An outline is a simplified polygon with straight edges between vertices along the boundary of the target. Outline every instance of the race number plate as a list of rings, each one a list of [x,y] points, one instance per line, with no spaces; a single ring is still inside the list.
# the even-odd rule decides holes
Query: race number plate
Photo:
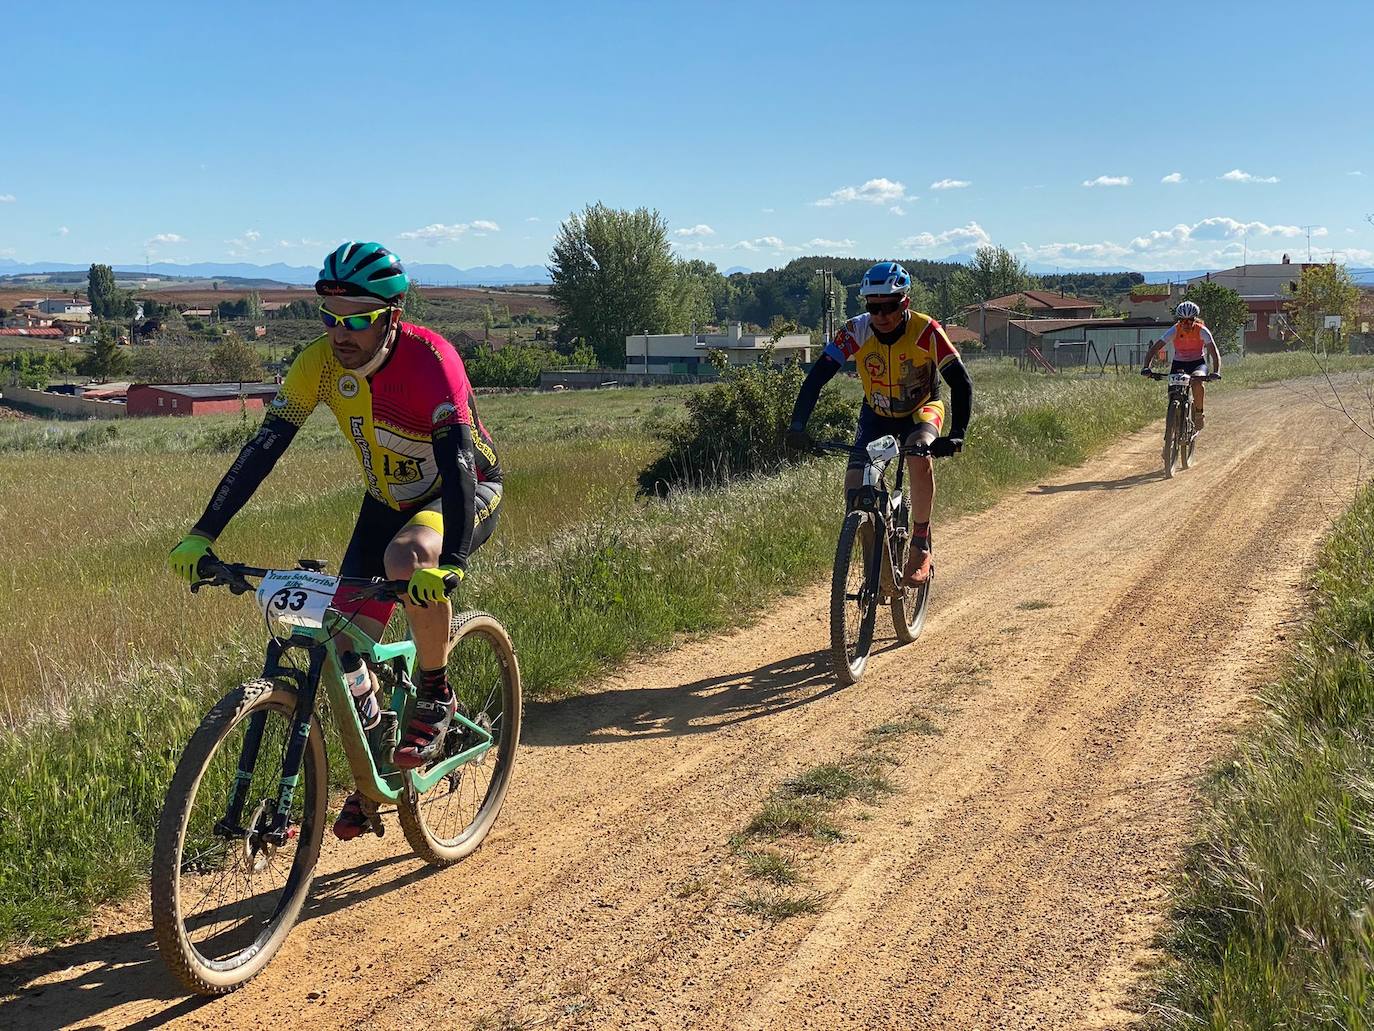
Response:
[[[322,627],[325,611],[331,603],[340,583],[338,577],[303,570],[276,570],[263,577],[257,591],[257,600],[265,615],[286,624],[304,627]]]
[[[1169,384],[1172,386],[1183,386],[1189,384],[1192,377],[1187,373],[1172,373],[1169,378]]]

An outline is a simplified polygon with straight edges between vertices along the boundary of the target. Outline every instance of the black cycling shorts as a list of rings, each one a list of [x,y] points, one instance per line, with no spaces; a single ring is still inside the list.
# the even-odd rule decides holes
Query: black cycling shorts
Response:
[[[1170,369],[1170,374],[1185,373],[1192,375],[1207,375],[1207,363],[1205,358],[1194,360],[1173,360]]]
[[[365,494],[355,527],[341,564],[340,575],[346,577],[385,578],[384,555],[387,547],[399,532],[423,513],[425,517],[418,520],[427,525],[435,525],[434,515],[442,515],[442,498],[437,498],[421,508],[398,511]],[[477,482],[475,496],[476,508],[474,532],[469,554],[473,553],[492,536],[496,525],[502,489],[500,483]]]
[[[944,420],[944,404],[938,400],[932,400],[912,414],[898,417],[881,415],[865,402],[861,406],[855,441],[848,464],[850,469],[861,469],[869,462],[866,450],[868,444],[885,435],[893,435],[901,446],[905,444],[908,437],[922,427],[933,427],[934,436],[938,436]]]

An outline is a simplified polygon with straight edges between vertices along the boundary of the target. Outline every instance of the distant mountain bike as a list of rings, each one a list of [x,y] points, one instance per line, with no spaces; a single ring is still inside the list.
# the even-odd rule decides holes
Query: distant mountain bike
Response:
[[[299,916],[313,878],[328,813],[329,776],[323,715],[316,711],[320,685],[374,833],[383,834],[379,805],[394,804],[406,839],[425,862],[444,867],[474,852],[494,825],[510,783],[522,718],[519,667],[508,634],[495,618],[479,611],[453,615],[449,679],[460,703],[440,758],[422,770],[399,771],[391,760],[415,700],[415,644],[410,640],[380,645],[330,604],[339,585],[353,586],[361,599],[401,600],[407,581],[349,580],[322,574],[323,564],[304,560],[295,570],[273,570],[221,563],[207,556],[200,564],[201,580],[191,588],[226,585],[235,595],[255,590],[271,631],[262,676],[231,691],[205,717],[184,750],[169,787],[155,837],[151,884],[153,923],[160,951],[173,973],[194,993],[210,995],[231,991],[259,973],[278,951]],[[382,685],[382,722],[366,733],[340,671],[337,635],[364,660]]]
[[[1184,470],[1190,468],[1194,457],[1198,432],[1194,427],[1191,382],[1195,378],[1211,381],[1221,378],[1216,374],[1192,374],[1185,372],[1162,373],[1151,371],[1147,374],[1156,381],[1168,380],[1168,407],[1166,416],[1162,454],[1165,478],[1172,478],[1177,467],[1181,465]]]
[[[928,579],[916,588],[901,585],[910,533],[910,503],[902,488],[906,463],[899,458],[910,455],[926,457],[931,454],[928,444],[920,443],[899,447],[896,438],[888,434],[867,445],[868,460],[864,468],[863,480],[842,523],[834,560],[830,601],[830,630],[832,663],[839,681],[850,685],[858,682],[864,673],[873,642],[878,606],[888,605],[897,639],[904,645],[915,641],[923,629],[934,578],[934,565]],[[818,451],[849,455],[853,446],[838,442],[816,443]],[[886,480],[887,467],[896,459],[899,463],[893,487],[889,490]]]

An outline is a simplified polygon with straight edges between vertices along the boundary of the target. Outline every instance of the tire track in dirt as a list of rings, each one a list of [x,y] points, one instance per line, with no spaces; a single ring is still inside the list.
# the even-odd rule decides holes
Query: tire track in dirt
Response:
[[[1197,466],[1168,482],[1158,476],[1158,426],[1123,440],[1108,453],[944,530],[933,616],[918,644],[881,653],[858,688],[837,689],[826,665],[825,589],[812,587],[777,607],[760,626],[638,662],[578,699],[528,705],[526,737],[509,803],[487,846],[461,866],[432,874],[407,854],[394,820],[386,839],[327,845],[305,921],[262,977],[226,999],[185,1002],[162,970],[139,906],[103,914],[94,939],[10,964],[0,978],[0,1026],[357,1027],[423,1022],[437,1027],[969,1028],[1118,1026],[1132,1018],[1126,1006],[1162,913],[1164,887],[1186,836],[1200,778],[1284,644],[1275,636],[1300,615],[1302,573],[1330,516],[1341,509],[1363,469],[1356,431],[1320,403],[1315,385],[1282,385],[1213,397]],[[804,868],[828,900],[822,913],[768,925],[733,905],[746,882],[726,842],[781,779],[855,750],[867,729],[915,710],[932,718],[941,733],[894,742],[896,794],[869,805],[844,842],[810,848]]]

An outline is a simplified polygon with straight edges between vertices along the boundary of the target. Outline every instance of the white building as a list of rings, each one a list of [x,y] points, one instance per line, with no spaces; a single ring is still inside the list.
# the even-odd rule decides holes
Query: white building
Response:
[[[626,371],[648,374],[697,374],[709,365],[706,354],[712,350],[724,350],[731,365],[751,364],[760,359],[771,342],[775,352],[775,360],[782,362],[794,357],[805,364],[811,361],[811,342],[808,334],[787,334],[773,343],[769,334],[744,334],[740,322],[730,324],[723,334],[641,334],[626,337]]]
[[[82,314],[90,315],[92,311],[92,305],[87,301],[76,301],[58,298],[54,299],[49,298],[41,301],[38,306],[43,313],[59,315]]]

